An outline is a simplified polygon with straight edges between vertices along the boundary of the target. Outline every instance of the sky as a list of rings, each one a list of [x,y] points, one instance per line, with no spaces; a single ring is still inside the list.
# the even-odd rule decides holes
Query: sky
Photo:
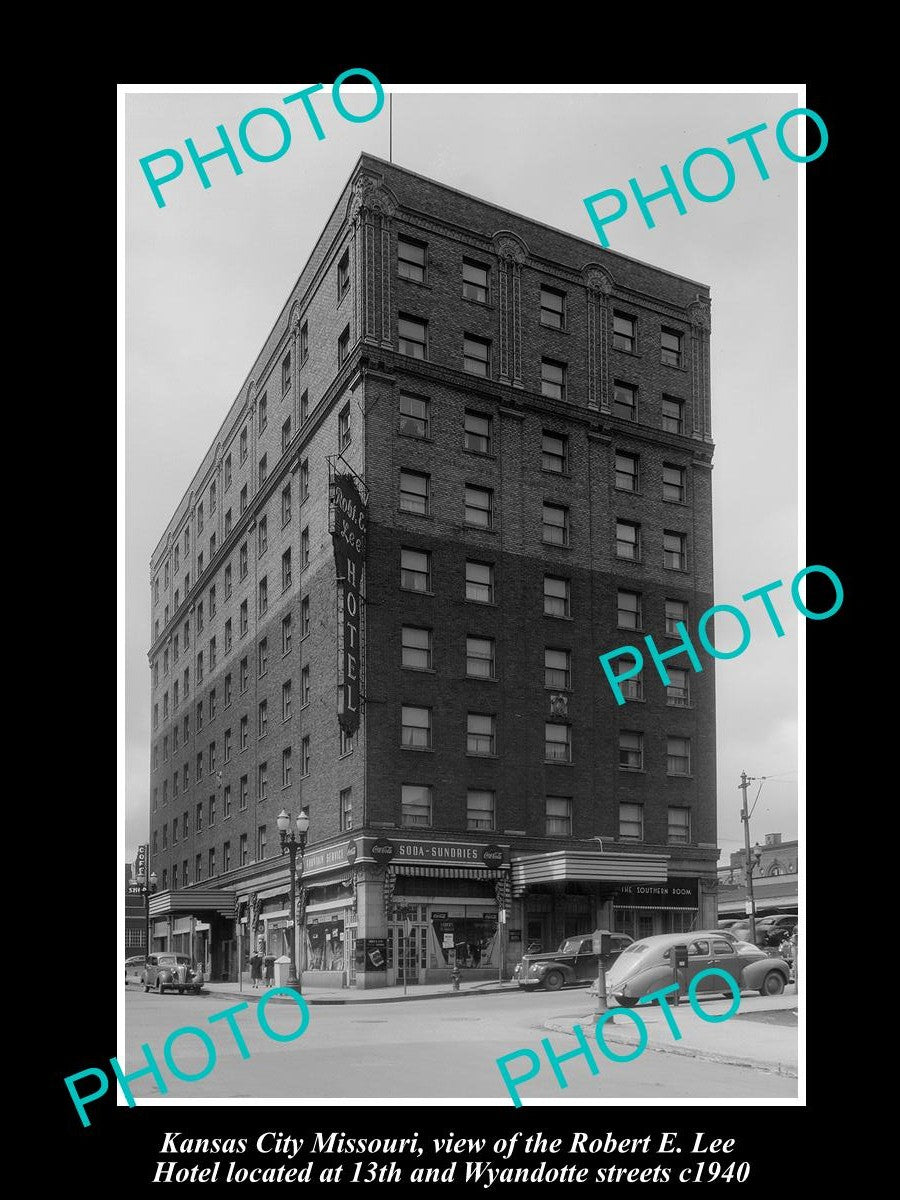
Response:
[[[777,578],[789,583],[798,568],[797,338],[798,166],[777,150],[773,134],[779,116],[799,104],[795,93],[476,94],[403,92],[393,95],[393,161],[408,169],[598,244],[581,198],[636,178],[647,195],[663,187],[662,163],[679,179],[682,162],[700,146],[728,150],[735,168],[735,188],[721,202],[701,204],[685,191],[685,216],[667,198],[652,206],[657,226],[649,230],[633,204],[624,218],[606,227],[612,250],[710,285],[712,301],[713,502],[716,603],[740,603],[741,594]],[[236,146],[239,120],[255,106],[277,107],[299,83],[259,93],[125,94],[120,131],[119,445],[125,485],[124,532],[120,523],[120,733],[119,795],[126,859],[147,836],[150,727],[149,558],[232,403],[362,151],[389,156],[389,104],[369,123],[353,124],[337,115],[327,86],[315,99],[326,139],[318,142],[295,104],[289,113],[292,143],[284,157],[267,164],[248,161],[239,177],[222,157],[206,166],[213,186],[204,191],[191,167],[163,190],[167,207],[158,209],[138,163],[140,157],[194,142],[202,155],[219,145],[216,125],[224,124]],[[797,837],[797,615],[790,602],[775,601],[787,634],[779,640],[761,611],[748,609],[754,636],[743,656],[717,664],[718,814],[720,865],[742,844],[739,773],[767,777],[751,823],[754,842],[770,832]],[[764,122],[770,127],[757,140],[771,178],[762,182],[745,146],[727,147],[728,136]],[[721,169],[707,157],[693,174],[699,190],[714,194],[721,185]],[[258,120],[250,132],[261,153],[277,149]],[[347,106],[362,115],[370,106],[371,93],[347,97]]]

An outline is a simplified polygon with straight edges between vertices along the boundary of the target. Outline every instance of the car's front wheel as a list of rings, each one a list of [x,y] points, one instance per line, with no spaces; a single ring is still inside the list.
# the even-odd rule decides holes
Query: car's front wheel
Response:
[[[563,973],[557,970],[551,970],[545,976],[543,981],[545,989],[552,991],[558,990],[563,986],[564,978]]]
[[[774,996],[783,993],[785,985],[785,981],[783,975],[777,971],[770,971],[765,977],[759,993],[764,996]]]
[[[157,984],[157,991],[160,996],[164,993],[164,985],[161,980],[158,979]]]
[[[142,977],[143,990],[145,994],[150,992],[150,988],[146,980],[146,977]]]
[[[614,997],[620,1006],[628,1008],[635,1007],[638,1003],[638,998],[623,995]]]

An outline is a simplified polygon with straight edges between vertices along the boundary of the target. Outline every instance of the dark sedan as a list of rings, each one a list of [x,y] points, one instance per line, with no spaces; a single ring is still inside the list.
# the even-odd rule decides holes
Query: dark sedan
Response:
[[[604,965],[607,969],[633,940],[629,935],[605,930],[597,930],[591,935],[582,934],[565,939],[556,952],[532,954],[526,954],[515,969],[514,979],[522,988],[534,988],[541,987],[551,991],[557,990],[565,984],[585,983],[596,980],[600,955],[600,937],[607,933],[610,939],[610,953],[604,957]]]
[[[166,990],[177,991],[181,994],[188,990],[196,994],[201,991],[204,980],[202,968],[192,962],[190,956],[174,953],[159,953],[148,956],[142,979],[145,994],[154,986],[160,995]]]

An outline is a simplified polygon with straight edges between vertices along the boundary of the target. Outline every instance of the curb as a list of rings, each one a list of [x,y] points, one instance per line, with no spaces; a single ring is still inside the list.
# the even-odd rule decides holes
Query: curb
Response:
[[[700,1059],[708,1061],[762,1071],[790,1078],[798,1078],[798,1068],[792,1064],[744,1057],[673,1043],[656,1044],[648,1041],[646,1049],[664,1053]],[[545,1029],[574,1037],[573,1029],[549,1020],[543,1024]],[[634,1047],[635,1042],[628,1038],[607,1034],[608,1041]],[[589,1016],[580,1021],[592,1020]],[[577,1025],[580,1019],[572,1018]]]
[[[309,1006],[337,1006],[378,1004],[459,998],[475,995],[500,994],[510,994],[513,990],[507,986],[490,987],[416,995],[381,997],[377,996],[362,998],[318,998],[307,992],[302,993],[304,999]],[[201,995],[236,1000],[251,1000],[254,995],[254,991],[234,992],[202,990]],[[288,998],[273,997],[270,1003],[292,1003]],[[256,993],[257,1000],[264,993],[264,989]]]

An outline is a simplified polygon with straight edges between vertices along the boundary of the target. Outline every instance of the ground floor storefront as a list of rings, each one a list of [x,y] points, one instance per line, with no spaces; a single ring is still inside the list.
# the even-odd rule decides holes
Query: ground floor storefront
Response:
[[[545,849],[533,841],[518,847],[505,842],[447,839],[418,830],[406,837],[392,830],[389,836],[354,835],[305,853],[297,863],[296,914],[291,913],[288,859],[281,858],[240,868],[217,891],[206,887],[152,897],[152,949],[183,952],[202,962],[208,979],[250,982],[251,956],[263,960],[263,978],[294,963],[305,987],[360,988],[509,979],[524,952],[554,949],[567,937],[599,928],[640,936],[712,927],[715,920],[715,862],[673,862],[672,855],[589,849]]]

